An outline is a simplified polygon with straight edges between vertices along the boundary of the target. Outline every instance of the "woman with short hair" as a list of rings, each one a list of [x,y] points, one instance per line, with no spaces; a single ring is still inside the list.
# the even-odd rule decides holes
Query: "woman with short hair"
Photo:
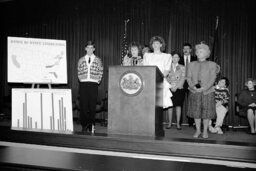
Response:
[[[196,131],[192,137],[197,138],[201,135],[201,120],[203,120],[203,131],[202,138],[208,138],[208,130],[209,120],[215,118],[216,114],[215,102],[214,83],[216,78],[216,74],[217,64],[214,62],[205,60],[210,57],[210,51],[209,46],[203,43],[195,45],[197,60],[192,62],[188,64],[188,74],[187,79],[190,93],[188,99],[188,110],[187,115],[195,120],[196,127]]]
[[[243,113],[246,113],[247,115],[248,123],[249,121],[250,130],[249,134],[256,134],[256,89],[255,91],[256,80],[250,78],[246,80],[245,85],[248,88],[242,91],[241,92],[238,97],[238,103],[241,105]]]

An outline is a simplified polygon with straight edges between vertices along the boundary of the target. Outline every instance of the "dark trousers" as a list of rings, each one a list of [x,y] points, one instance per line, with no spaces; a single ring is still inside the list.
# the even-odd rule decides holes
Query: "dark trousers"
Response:
[[[188,85],[187,81],[185,81],[183,86],[185,93],[185,102],[183,107],[185,107],[185,115],[187,115],[188,106],[188,96],[190,92],[188,89]],[[192,118],[188,116],[187,116],[188,120],[188,124],[190,127],[193,126],[194,122],[194,118]]]
[[[98,92],[98,84],[93,82],[81,82],[80,85],[79,89],[80,99],[80,119],[82,127],[85,127],[89,125],[94,124],[95,126],[95,121],[96,107]]]

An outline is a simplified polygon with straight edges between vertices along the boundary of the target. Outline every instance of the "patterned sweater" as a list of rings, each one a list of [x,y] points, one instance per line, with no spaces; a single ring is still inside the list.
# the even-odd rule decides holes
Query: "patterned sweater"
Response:
[[[230,96],[228,88],[219,88],[217,85],[215,88],[215,98],[216,104],[219,100],[223,106],[227,107],[228,105],[229,98]]]
[[[95,57],[90,66],[89,65],[86,61],[84,56],[80,58],[78,62],[78,68],[77,66],[78,72],[78,77],[80,82],[95,82],[99,84],[102,78],[103,74],[103,66],[100,58],[99,58],[95,56]],[[90,73],[88,73],[89,69],[90,69]],[[90,68],[88,68],[89,66]]]

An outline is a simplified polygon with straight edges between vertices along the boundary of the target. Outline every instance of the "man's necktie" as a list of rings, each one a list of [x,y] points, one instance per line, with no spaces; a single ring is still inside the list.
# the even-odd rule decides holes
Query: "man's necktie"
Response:
[[[89,56],[88,62],[90,65],[91,60]]]
[[[188,56],[186,56],[185,69],[185,77],[187,77],[188,73],[188,65],[189,61],[188,60]]]

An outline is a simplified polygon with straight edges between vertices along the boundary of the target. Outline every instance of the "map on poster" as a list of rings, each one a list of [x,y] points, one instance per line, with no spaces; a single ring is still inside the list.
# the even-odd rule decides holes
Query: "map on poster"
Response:
[[[15,83],[31,83],[62,84],[67,84],[67,70],[66,47],[66,40],[42,39],[29,38],[15,37],[8,37],[8,82]]]

